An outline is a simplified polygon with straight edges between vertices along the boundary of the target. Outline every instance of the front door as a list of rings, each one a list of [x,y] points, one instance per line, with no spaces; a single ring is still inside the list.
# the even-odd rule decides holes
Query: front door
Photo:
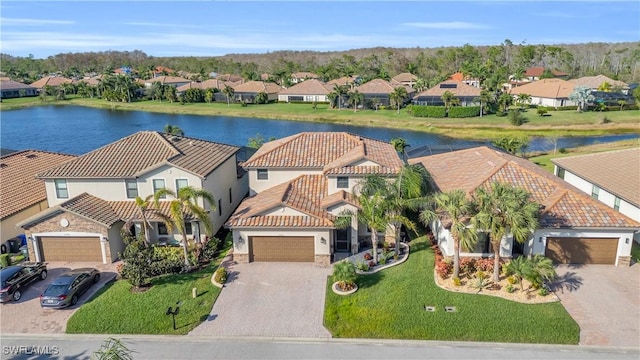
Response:
[[[350,252],[351,248],[351,228],[344,229],[339,229],[335,230],[336,248],[336,252]]]

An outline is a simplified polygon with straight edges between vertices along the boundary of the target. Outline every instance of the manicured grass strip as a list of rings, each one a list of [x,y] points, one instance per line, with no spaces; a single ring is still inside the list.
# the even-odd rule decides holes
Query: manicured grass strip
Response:
[[[87,303],[81,306],[68,321],[66,332],[71,333],[149,334],[186,334],[207,318],[215,301],[221,290],[212,285],[210,279],[215,267],[210,266],[195,273],[168,275],[152,279],[152,288],[143,293],[133,293],[129,290],[133,287],[125,280],[120,280],[112,283],[103,288]],[[169,306],[174,307],[177,301],[182,301],[179,314],[175,317],[177,330],[173,330],[172,319],[166,312]],[[195,286],[198,290],[197,298],[192,298],[192,290]]]
[[[411,253],[409,259],[402,265],[373,274],[360,276],[357,281],[360,289],[350,296],[338,296],[330,290],[331,280],[327,281],[327,294],[324,319],[325,325],[334,337],[351,338],[390,338],[460,341],[577,344],[579,340],[579,327],[559,302],[546,304],[522,304],[490,296],[454,293],[441,289],[435,285],[433,277],[434,255],[425,236],[411,242]],[[455,306],[458,312],[450,313],[444,312],[444,306]],[[424,311],[424,305],[437,306],[436,312]]]

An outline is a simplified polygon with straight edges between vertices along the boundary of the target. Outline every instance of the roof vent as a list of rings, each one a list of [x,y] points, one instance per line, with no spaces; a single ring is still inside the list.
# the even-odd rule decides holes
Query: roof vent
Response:
[[[171,140],[176,142],[180,140],[180,138],[176,136],[173,136],[171,139]]]
[[[29,158],[31,158],[29,159],[35,158],[38,156],[34,154],[29,154],[24,157]]]

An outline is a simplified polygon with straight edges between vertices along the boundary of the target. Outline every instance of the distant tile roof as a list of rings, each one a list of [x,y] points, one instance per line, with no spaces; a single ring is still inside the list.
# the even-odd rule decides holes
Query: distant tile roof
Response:
[[[235,92],[242,93],[257,93],[264,92],[268,94],[275,94],[279,93],[282,89],[279,85],[270,82],[256,81],[250,81],[234,86]]]
[[[402,162],[391,144],[345,132],[305,132],[266,143],[248,160],[242,165],[246,168],[287,168],[322,169],[325,174],[397,174],[402,166]],[[367,166],[358,164],[368,160],[380,166]]]
[[[316,79],[310,79],[299,83],[287,89],[280,90],[279,95],[327,95],[332,91],[332,87]]]
[[[481,89],[468,85],[460,81],[454,80],[447,80],[442,82],[431,88],[421,92],[414,96],[414,99],[420,97],[428,96],[435,97],[440,97],[447,91],[452,93],[458,97],[475,97],[480,96]]]
[[[351,85],[355,83],[357,79],[357,77],[351,76],[344,76],[337,79],[334,79],[327,82],[327,85],[329,85],[333,88],[334,85],[341,85],[339,86],[346,85]]]
[[[47,76],[47,77],[42,78],[30,84],[32,86],[40,89],[47,85],[55,87],[61,85],[61,84],[70,83],[72,82],[72,80],[64,77],[51,76]]]
[[[131,178],[151,169],[167,164],[183,169],[201,177],[205,177],[221,164],[238,151],[240,147],[197,139],[150,131],[141,131],[83,155],[74,160],[39,174],[40,178]]]
[[[561,167],[623,199],[637,206],[640,206],[640,147],[637,148],[605,152],[559,158],[550,160],[555,164]]]
[[[413,92],[413,89],[402,84],[394,81],[388,81],[381,79],[374,79],[361,85],[356,88],[360,93],[365,94],[389,94],[393,92],[397,87],[405,87],[408,93]]]
[[[314,73],[310,72],[296,72],[291,74],[291,78],[300,79],[317,79],[318,77],[318,75]]]
[[[4,81],[0,81],[0,90],[11,90],[30,89],[36,89],[36,87],[19,82],[11,80],[2,80]]]
[[[221,81],[228,82],[237,82],[241,83],[244,80],[242,76],[233,74],[220,74],[216,76],[216,79]]]
[[[164,66],[159,65],[161,66],[156,66],[154,70],[155,70],[156,73],[163,73],[161,72],[171,73],[176,72],[172,69]]]
[[[332,228],[335,217],[326,210],[330,207],[342,203],[348,203],[357,206],[357,202],[351,194],[341,191],[331,195],[327,195],[327,178],[322,175],[302,175],[290,181],[271,188],[244,200],[227,222],[226,227],[275,227]],[[283,207],[292,209],[302,214],[299,215],[273,215],[269,213]]]
[[[524,76],[529,77],[538,77],[542,76],[546,68],[542,67],[531,67],[525,70]],[[559,77],[564,76],[568,76],[568,74],[557,70],[551,70],[551,72],[554,76]]]
[[[180,77],[174,76],[158,76],[160,77],[156,77],[146,80],[145,82],[149,84],[152,84],[156,82],[160,82],[162,84],[172,84],[183,83],[187,83],[191,82],[191,80]]]
[[[415,82],[418,78],[417,76],[410,73],[400,73],[392,78],[392,80],[393,80],[400,83],[411,82]]]
[[[573,92],[574,84],[570,82],[560,79],[552,78],[550,79],[543,79],[539,80],[513,88],[508,92],[513,95],[526,94],[535,97],[554,99],[558,99],[567,98]]]
[[[564,181],[556,177],[529,161],[485,146],[418,158],[410,159],[409,163],[420,163],[428,170],[434,183],[441,192],[459,189],[471,194],[478,187],[489,188],[492,182],[501,182],[526,189],[535,201],[544,206],[541,216],[540,227],[545,228],[604,228],[619,227],[640,228],[640,224],[606,206]]]
[[[57,153],[33,150],[25,150],[5,155],[0,158],[0,219],[3,219],[24,209],[47,199],[44,181],[36,178],[36,174],[75,158],[76,156]]]
[[[621,81],[615,80],[603,75],[599,75],[595,76],[587,76],[576,79],[567,80],[572,83],[576,86],[582,86],[587,87],[591,89],[596,89],[605,82],[609,83],[612,87],[619,87],[623,89],[628,89],[629,85]]]

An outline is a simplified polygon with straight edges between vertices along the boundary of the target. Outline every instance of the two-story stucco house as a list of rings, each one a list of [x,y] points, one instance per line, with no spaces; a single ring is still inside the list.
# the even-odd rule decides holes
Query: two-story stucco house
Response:
[[[240,262],[280,261],[289,262],[314,262],[322,267],[331,264],[333,252],[357,253],[361,240],[368,239],[370,235],[367,228],[354,218],[350,228],[338,229],[334,226],[334,219],[345,209],[357,211],[357,184],[366,176],[373,173],[394,178],[403,165],[394,148],[388,143],[344,132],[306,132],[266,143],[242,165],[249,175],[250,197],[244,200],[228,221],[227,226],[233,230],[234,250],[234,260]]]
[[[30,240],[28,244],[31,258],[40,261],[86,261],[107,263],[115,261],[124,248],[121,231],[125,223],[133,221],[135,234],[141,234],[141,221],[135,201],[136,197],[145,198],[163,187],[176,192],[182,187],[189,186],[206,190],[213,195],[216,202],[213,207],[199,198],[199,204],[209,213],[214,232],[218,230],[248,192],[247,174],[238,170],[236,157],[239,147],[191,138],[150,131],[141,131],[38,174],[38,178],[44,180],[50,208],[19,223]],[[167,226],[151,213],[150,218],[152,225],[150,236],[152,242],[181,240],[180,235],[169,233]],[[204,238],[204,229],[195,219],[187,219],[187,233],[190,239]],[[159,211],[168,213],[168,201],[162,201]]]
[[[612,209],[529,161],[485,146],[411,159],[408,162],[422,164],[429,172],[436,189],[440,191],[463,190],[469,195],[480,187],[488,188],[492,182],[499,182],[522,188],[529,192],[533,200],[540,204],[539,226],[525,243],[519,244],[510,236],[501,239],[500,254],[505,257],[520,254],[528,255],[543,254],[557,263],[588,264],[629,265],[633,236],[640,228],[640,224]],[[453,255],[454,247],[449,230],[440,222],[435,222],[431,225],[443,254]],[[492,252],[490,240],[486,232],[480,232],[478,241],[474,249],[468,249],[460,256],[492,256]]]

